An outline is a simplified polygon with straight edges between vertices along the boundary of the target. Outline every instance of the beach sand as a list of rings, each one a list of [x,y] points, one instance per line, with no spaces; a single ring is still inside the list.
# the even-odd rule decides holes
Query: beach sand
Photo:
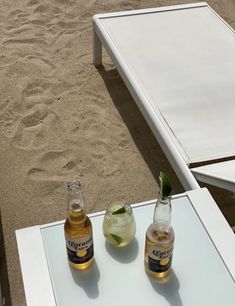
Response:
[[[3,292],[7,300],[7,305],[26,305],[15,236],[15,229],[61,220],[66,217],[66,205],[67,201],[66,184],[71,179],[78,178],[82,183],[87,213],[103,210],[111,201],[122,200],[131,203],[156,198],[158,191],[158,178],[160,170],[167,172],[172,178],[175,193],[184,191],[132,98],[108,56],[104,53],[104,68],[97,70],[92,63],[92,42],[91,19],[94,14],[107,12],[193,2],[191,1],[161,1],[145,0],[138,1],[96,0],[2,0],[0,4],[0,171],[1,216],[2,223],[0,227],[1,249],[1,275],[3,283]],[[229,223],[235,225],[235,201],[232,194],[209,186],[209,188]],[[235,0],[207,1],[231,26],[235,28]]]

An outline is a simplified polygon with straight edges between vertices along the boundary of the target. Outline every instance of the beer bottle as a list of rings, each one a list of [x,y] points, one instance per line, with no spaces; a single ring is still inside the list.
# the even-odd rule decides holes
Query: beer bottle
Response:
[[[155,207],[153,219],[153,223],[149,227],[146,233],[145,246],[145,256],[144,260],[146,272],[160,282],[164,282],[169,279],[171,267],[174,244],[175,235],[170,223],[171,221],[171,192],[172,190],[168,176],[162,172],[160,174],[160,192]]]
[[[92,262],[94,257],[93,244],[92,225],[90,219],[86,214],[84,210],[84,204],[82,195],[81,184],[78,182],[70,182],[67,187],[68,195],[68,213],[67,218],[64,225],[64,229],[66,244],[67,253],[69,264],[74,268],[78,270],[82,270],[86,269],[90,266]]]

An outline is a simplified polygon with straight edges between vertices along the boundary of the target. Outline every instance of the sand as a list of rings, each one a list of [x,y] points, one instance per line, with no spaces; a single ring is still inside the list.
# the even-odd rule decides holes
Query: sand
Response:
[[[2,0],[0,4],[0,171],[1,216],[2,224],[0,228],[1,248],[1,275],[3,283],[3,292],[6,297],[7,305],[25,305],[25,300],[15,236],[15,229],[64,219],[66,215],[66,182],[77,177],[82,183],[87,212],[103,210],[111,201],[122,200],[132,203],[155,198],[158,192],[158,177],[160,169],[166,172],[172,177],[175,192],[184,191],[155,139],[108,56],[104,54],[104,69],[97,70],[92,63],[91,19],[94,14],[115,11],[191,2],[191,1],[160,1],[144,0],[140,1],[94,0]],[[235,224],[235,205],[231,193],[210,188],[222,211],[230,224]],[[231,26],[235,28],[235,0],[207,1]]]

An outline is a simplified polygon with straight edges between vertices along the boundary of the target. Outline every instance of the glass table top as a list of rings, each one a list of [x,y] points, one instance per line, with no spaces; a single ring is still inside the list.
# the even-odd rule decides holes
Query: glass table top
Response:
[[[41,229],[42,236],[56,302],[58,306],[115,305],[147,305],[194,306],[218,306],[234,306],[235,300],[235,285],[220,256],[186,195],[172,200],[172,224],[176,236],[171,278],[167,284],[159,284],[146,275],[144,268],[144,251],[145,233],[152,220],[154,203],[133,208],[137,228],[135,240],[127,248],[113,248],[105,242],[102,231],[103,215],[98,215],[91,218],[93,227],[95,254],[95,263],[88,271],[76,271],[70,268],[67,262],[67,258],[64,237],[63,224],[52,225]]]

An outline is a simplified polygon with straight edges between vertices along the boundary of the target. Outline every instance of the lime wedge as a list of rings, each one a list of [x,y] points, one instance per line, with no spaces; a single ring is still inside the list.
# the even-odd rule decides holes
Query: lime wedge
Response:
[[[160,193],[163,198],[170,196],[172,193],[172,188],[171,184],[170,179],[164,172],[160,172],[160,178],[159,176],[160,184]]]
[[[114,239],[118,246],[119,245],[120,245],[122,241],[122,238],[120,236],[110,233],[110,236]]]
[[[112,215],[122,214],[126,212],[126,210],[124,206],[122,206],[122,207],[118,209],[113,212],[112,211]]]

